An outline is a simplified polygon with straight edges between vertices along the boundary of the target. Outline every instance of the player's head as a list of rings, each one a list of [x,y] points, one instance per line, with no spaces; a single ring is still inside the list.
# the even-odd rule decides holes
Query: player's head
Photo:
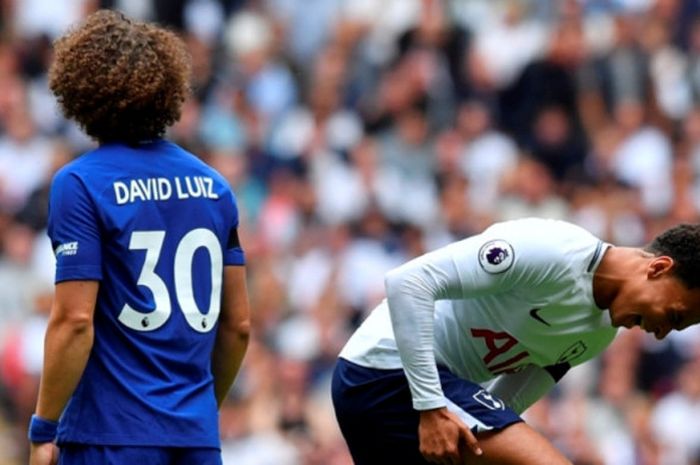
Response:
[[[49,85],[66,116],[76,121],[88,135],[101,142],[119,141],[129,143],[136,143],[162,136],[167,128],[179,119],[182,104],[189,92],[190,70],[190,59],[184,43],[173,33],[151,24],[134,21],[115,11],[101,10],[90,15],[80,26],[55,41],[55,56],[49,72]]]
[[[652,240],[644,249],[657,257],[668,256],[673,260],[673,266],[670,271],[672,275],[678,278],[684,286],[690,289],[700,289],[700,224],[681,224],[665,231]]]
[[[682,224],[674,227],[664,232],[652,240],[644,249],[647,255],[642,267],[644,275],[637,285],[628,290],[614,312],[613,324],[629,327],[638,325],[647,331],[652,332],[660,339],[664,337],[673,329],[679,330],[691,325],[700,323],[700,224]]]

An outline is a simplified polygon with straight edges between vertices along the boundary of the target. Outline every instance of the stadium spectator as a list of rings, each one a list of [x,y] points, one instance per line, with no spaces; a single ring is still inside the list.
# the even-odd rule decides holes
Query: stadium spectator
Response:
[[[700,359],[693,358],[689,360],[678,370],[677,379],[678,389],[661,398],[654,407],[651,416],[651,423],[655,437],[660,441],[665,463],[674,463],[686,465],[691,465],[693,459],[700,451],[700,435],[692,425],[700,412],[700,380],[697,375],[700,364]]]
[[[614,108],[615,122],[620,132],[621,138],[612,156],[612,169],[615,176],[621,181],[639,189],[642,207],[651,216],[659,216],[669,211],[673,199],[672,178],[673,157],[672,148],[668,136],[657,127],[648,123],[648,111],[641,101],[622,101]]]
[[[503,188],[504,179],[515,170],[518,160],[518,151],[513,139],[497,129],[494,112],[486,103],[475,99],[464,102],[458,110],[456,122],[456,129],[463,145],[460,156],[460,166],[469,182],[469,197],[472,208],[482,213],[494,211]]]
[[[9,113],[5,126],[5,134],[0,137],[0,187],[3,201],[0,208],[9,212],[17,212],[27,201],[32,191],[40,185],[46,178],[51,168],[52,154],[53,149],[49,140],[44,136],[38,133],[25,104],[20,104]]]

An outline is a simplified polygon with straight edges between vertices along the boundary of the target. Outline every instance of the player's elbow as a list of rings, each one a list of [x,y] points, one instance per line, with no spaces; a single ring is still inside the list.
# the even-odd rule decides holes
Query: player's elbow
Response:
[[[389,294],[389,290],[395,288],[397,284],[397,281],[399,277],[397,272],[395,268],[386,273],[384,277],[384,286],[387,291]]]
[[[407,285],[410,279],[410,272],[403,266],[391,270],[385,274],[384,283],[387,295],[391,295],[402,291]]]
[[[436,286],[434,281],[427,270],[419,266],[413,265],[409,263],[388,272],[385,276],[385,289],[388,297],[396,296],[400,294],[407,295],[434,295]]]
[[[250,319],[246,318],[245,319],[233,320],[223,322],[221,326],[221,330],[225,332],[228,336],[234,338],[240,342],[246,342],[250,339],[251,331],[251,326]]]
[[[78,335],[91,332],[93,328],[96,301],[99,285],[98,281],[66,281],[56,284],[55,293],[50,315],[49,326],[71,335]]]
[[[49,327],[56,331],[69,334],[74,337],[90,333],[93,328],[93,319],[91,314],[75,312],[76,313],[64,312],[63,313],[52,317],[49,323]]]
[[[250,319],[245,320],[237,323],[233,328],[233,332],[238,339],[243,342],[248,342],[250,338],[251,334],[251,328]]]

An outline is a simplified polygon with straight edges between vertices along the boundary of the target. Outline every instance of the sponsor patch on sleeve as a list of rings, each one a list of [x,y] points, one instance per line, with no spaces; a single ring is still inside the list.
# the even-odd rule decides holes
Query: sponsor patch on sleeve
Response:
[[[483,245],[480,249],[478,259],[480,265],[486,272],[494,274],[502,273],[506,271],[512,266],[514,259],[514,252],[512,246],[507,242],[503,240],[491,240]]]
[[[69,242],[58,245],[55,249],[55,253],[56,257],[61,256],[69,256],[76,255],[78,251],[78,241]]]

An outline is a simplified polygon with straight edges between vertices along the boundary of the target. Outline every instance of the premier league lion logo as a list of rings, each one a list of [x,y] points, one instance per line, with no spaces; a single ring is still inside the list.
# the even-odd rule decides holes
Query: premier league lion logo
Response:
[[[488,262],[493,265],[497,265],[501,263],[508,258],[509,254],[507,250],[499,247],[493,247],[488,250],[486,257]]]
[[[478,257],[479,263],[484,270],[489,273],[496,274],[504,272],[509,269],[514,261],[514,252],[512,246],[507,242],[503,240],[493,240],[486,243],[480,248]]]

